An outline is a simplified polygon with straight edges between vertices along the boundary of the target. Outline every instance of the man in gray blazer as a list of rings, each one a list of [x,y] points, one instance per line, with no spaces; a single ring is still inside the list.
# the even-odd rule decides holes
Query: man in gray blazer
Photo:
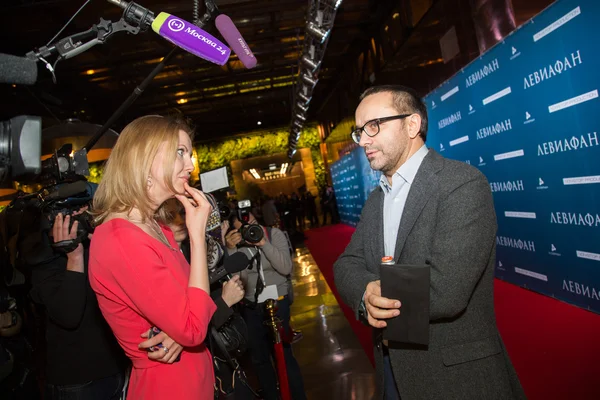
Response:
[[[380,187],[375,189],[364,205],[360,221],[349,245],[334,265],[335,284],[343,300],[352,307],[357,316],[373,327],[378,392],[378,398],[410,400],[451,400],[524,399],[525,396],[496,327],[493,298],[493,275],[495,260],[496,217],[489,184],[483,174],[469,165],[444,158],[434,151],[426,148],[427,108],[411,88],[388,85],[369,88],[362,96],[355,115],[357,129],[352,134],[353,139],[363,148],[372,168],[383,172]],[[429,346],[421,346],[393,341],[383,343],[381,332],[386,320],[402,313],[402,299],[382,298],[379,271],[383,256],[393,256],[397,264],[414,265],[429,265],[430,271]]]

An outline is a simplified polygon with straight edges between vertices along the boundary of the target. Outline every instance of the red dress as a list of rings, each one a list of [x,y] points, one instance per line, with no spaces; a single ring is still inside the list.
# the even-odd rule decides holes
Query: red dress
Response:
[[[212,399],[214,379],[212,360],[210,353],[203,343],[212,316],[216,307],[209,295],[201,289],[188,287],[190,267],[175,243],[172,232],[166,228],[162,229],[174,249],[170,249],[135,225],[123,219],[113,219],[96,227],[90,247],[89,270],[90,283],[97,296],[100,308],[118,341],[133,364],[127,398],[148,400],[155,399],[192,399],[197,400]],[[148,359],[147,351],[137,347],[144,339],[140,335],[153,326],[158,327],[184,348],[179,361],[172,364],[166,364]]]

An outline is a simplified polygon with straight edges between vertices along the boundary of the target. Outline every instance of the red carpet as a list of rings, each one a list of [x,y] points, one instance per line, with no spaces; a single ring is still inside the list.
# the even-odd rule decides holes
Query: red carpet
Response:
[[[495,288],[495,298],[496,316],[500,332],[529,400],[565,399],[582,400],[600,399],[600,384],[597,383],[600,375],[600,316],[587,311],[496,279]],[[342,303],[333,281],[333,263],[344,250],[355,228],[340,224],[307,231],[305,243],[326,279],[368,356],[373,360],[370,329],[356,321],[350,308]]]

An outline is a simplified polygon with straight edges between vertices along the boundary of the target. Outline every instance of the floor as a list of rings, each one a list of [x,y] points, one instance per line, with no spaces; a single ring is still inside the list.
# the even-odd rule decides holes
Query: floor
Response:
[[[326,281],[308,250],[300,246],[296,250],[293,272],[294,300],[291,310],[293,328],[302,331],[303,339],[293,345],[294,352],[302,371],[308,400],[338,400],[368,400],[372,398],[375,384],[374,369],[339,306]]]

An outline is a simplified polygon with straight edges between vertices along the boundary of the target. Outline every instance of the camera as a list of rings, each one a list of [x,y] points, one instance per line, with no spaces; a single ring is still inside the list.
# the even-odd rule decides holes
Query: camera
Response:
[[[227,233],[233,229],[235,229],[234,224],[236,218],[242,225],[238,230],[242,236],[242,240],[237,247],[252,246],[261,241],[264,237],[264,232],[262,227],[257,224],[250,224],[249,222],[251,206],[251,200],[242,200],[238,202],[236,210],[234,212],[227,206],[220,207],[221,215],[223,220],[227,219],[229,222],[229,229]]]
[[[13,178],[30,177],[38,175],[41,171],[41,137],[42,125],[40,117],[30,116],[18,116],[9,120],[0,122],[0,182],[5,181],[11,174]]]

